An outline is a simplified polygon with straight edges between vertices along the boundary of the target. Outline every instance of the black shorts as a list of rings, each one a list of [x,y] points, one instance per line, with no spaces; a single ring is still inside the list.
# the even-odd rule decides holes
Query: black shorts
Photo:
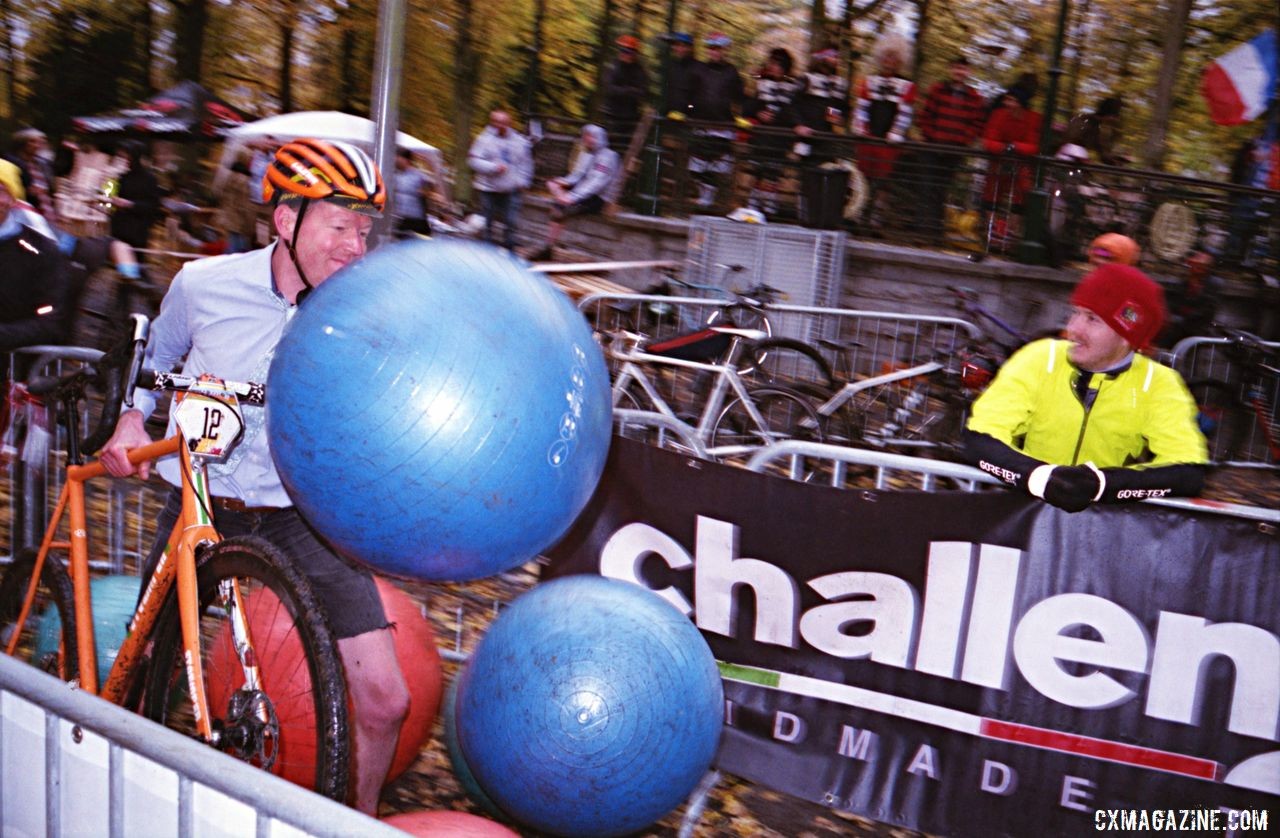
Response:
[[[215,525],[224,538],[252,535],[269,542],[291,560],[307,577],[327,617],[335,638],[342,639],[389,627],[372,572],[345,560],[329,547],[293,506],[261,512],[236,512],[218,508],[214,509]],[[157,521],[157,541],[143,569],[143,588],[157,565],[173,526],[181,512],[181,491],[174,487]]]
[[[563,220],[567,218],[584,215],[597,214],[603,210],[604,200],[598,195],[592,195],[568,205],[557,204],[552,208],[551,215],[557,220]]]

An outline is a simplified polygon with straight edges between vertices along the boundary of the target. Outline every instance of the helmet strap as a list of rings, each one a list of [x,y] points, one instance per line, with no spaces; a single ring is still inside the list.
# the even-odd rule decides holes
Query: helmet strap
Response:
[[[291,241],[285,242],[286,249],[304,287],[298,291],[295,297],[295,305],[301,305],[306,296],[315,288],[309,281],[297,254],[296,247],[302,221],[310,202],[309,198],[303,198],[298,209]]]

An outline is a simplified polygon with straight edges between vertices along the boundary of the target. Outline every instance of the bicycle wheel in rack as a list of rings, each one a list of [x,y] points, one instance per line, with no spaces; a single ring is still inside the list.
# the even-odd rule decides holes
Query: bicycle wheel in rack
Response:
[[[834,375],[830,365],[817,349],[797,339],[772,337],[749,344],[738,365],[738,372],[743,378],[762,384],[780,385],[798,389],[806,393],[812,392],[815,396],[828,396],[836,388]]]
[[[15,650],[16,657],[64,680],[72,680],[78,676],[78,658],[75,628],[74,598],[71,580],[62,563],[52,556],[45,559],[33,604],[22,626],[16,624],[35,568],[36,551],[28,548],[18,552],[0,581],[0,649],[6,648],[15,633],[20,634]],[[55,643],[50,651],[42,651],[37,655],[42,624],[47,615],[56,614],[60,620],[63,641],[60,645]]]
[[[1206,438],[1211,463],[1226,463],[1236,459],[1249,425],[1254,417],[1238,403],[1233,387],[1219,380],[1207,379],[1198,379],[1187,384],[1198,409],[1198,423]]]
[[[337,645],[307,580],[277,549],[257,538],[232,538],[217,543],[201,557],[197,573],[200,610],[201,662],[218,749],[338,801],[345,801],[348,786],[349,756],[347,693]],[[196,735],[188,689],[176,591],[171,591],[159,614],[154,633],[154,648],[141,708],[147,717],[188,735]],[[263,689],[246,690],[243,668],[233,647],[226,603],[233,589],[242,601]]]
[[[766,386],[748,390],[748,396],[764,421],[764,427],[758,425],[740,399],[735,398],[725,406],[713,426],[710,439],[712,448],[734,449],[728,456],[738,456],[780,440],[795,439],[817,442],[823,442],[820,418],[809,399],[800,393],[783,387]]]

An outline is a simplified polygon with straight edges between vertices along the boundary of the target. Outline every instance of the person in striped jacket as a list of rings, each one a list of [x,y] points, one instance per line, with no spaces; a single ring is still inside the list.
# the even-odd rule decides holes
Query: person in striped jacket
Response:
[[[984,99],[967,81],[970,73],[969,61],[964,55],[958,55],[949,62],[947,79],[937,82],[929,89],[916,117],[915,126],[921,137],[927,143],[955,148],[941,148],[920,154],[920,164],[924,186],[924,211],[921,217],[925,233],[943,238],[946,199],[957,170],[964,163],[964,155],[956,149],[970,147],[981,134],[985,121],[986,109]]]

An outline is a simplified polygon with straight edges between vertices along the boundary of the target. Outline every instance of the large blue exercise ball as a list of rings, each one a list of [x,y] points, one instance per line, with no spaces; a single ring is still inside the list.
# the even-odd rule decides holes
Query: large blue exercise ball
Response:
[[[610,384],[604,360],[586,322],[566,296],[517,258],[493,246],[458,240],[422,240],[385,246],[330,277],[306,300],[281,337],[268,374],[266,420],[274,461],[289,494],[310,523],[342,553],[387,574],[433,581],[460,581],[492,575],[522,564],[558,540],[585,505],[603,470],[611,431]]]
[[[629,582],[584,575],[552,580],[520,596],[493,621],[459,678],[454,713],[458,745],[477,784],[508,817],[533,829],[564,836],[608,836],[628,834],[660,819],[685,800],[711,766],[722,728],[723,689],[715,658],[699,631],[682,613],[653,592]]]
[[[90,584],[97,664],[97,676],[99,689],[105,681],[128,632],[128,624],[134,613],[142,583],[138,576],[112,575],[95,578]],[[62,632],[61,618],[56,608],[50,606],[41,617],[35,641],[33,660],[39,661],[57,654]]]

